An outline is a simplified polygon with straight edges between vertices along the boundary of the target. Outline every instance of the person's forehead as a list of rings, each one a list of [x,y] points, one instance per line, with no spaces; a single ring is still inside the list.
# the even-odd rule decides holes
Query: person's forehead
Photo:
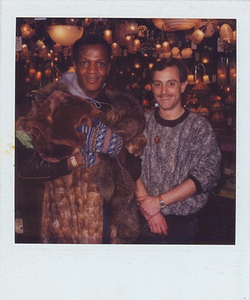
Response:
[[[92,45],[82,45],[78,50],[78,56],[85,55],[83,54],[90,53],[98,52],[99,55],[103,56],[108,58],[108,51],[105,45],[99,44],[94,44]]]

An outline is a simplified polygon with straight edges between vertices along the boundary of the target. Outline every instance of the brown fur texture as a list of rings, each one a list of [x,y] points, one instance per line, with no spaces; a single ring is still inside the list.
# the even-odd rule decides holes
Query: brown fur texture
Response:
[[[79,125],[91,124],[91,120],[93,117],[101,119],[102,113],[87,101],[83,101],[80,97],[70,95],[69,93],[59,90],[54,90],[57,86],[52,85],[50,89],[48,88],[39,92],[35,97],[39,99],[35,104],[35,105],[27,117],[22,117],[17,120],[17,128],[21,128],[33,136],[33,143],[36,150],[43,159],[52,162],[57,162],[64,158],[72,156],[86,142],[83,134],[76,132],[75,128]],[[47,97],[42,103],[40,97]],[[37,106],[37,102],[39,103],[39,109]],[[50,92],[52,94],[46,94]]]
[[[84,169],[80,168],[73,170],[71,174],[46,183],[44,197],[42,219],[42,238],[45,243],[102,243],[103,207],[105,205],[110,216],[111,228],[111,243],[132,243],[139,234],[139,226],[138,211],[135,199],[135,184],[127,171],[122,167],[116,158],[112,158],[105,154],[100,154],[100,164]],[[84,145],[84,138],[82,134],[75,131],[77,125],[91,125],[93,118],[97,118],[108,126],[115,132],[123,137],[125,146],[129,152],[138,156],[147,142],[142,133],[144,126],[144,116],[141,106],[133,96],[121,93],[114,94],[112,98],[112,106],[106,115],[97,109],[87,101],[75,96],[70,95],[63,84],[54,84],[38,90],[31,112],[25,117],[20,118],[16,124],[18,129],[33,135],[33,143],[37,151],[43,159],[54,162],[73,154]]]

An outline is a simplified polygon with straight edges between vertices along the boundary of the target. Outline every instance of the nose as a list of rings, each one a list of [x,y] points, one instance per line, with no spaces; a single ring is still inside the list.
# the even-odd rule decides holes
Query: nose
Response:
[[[93,73],[95,73],[97,69],[95,63],[93,62],[91,62],[88,67],[88,72]]]
[[[168,85],[166,84],[164,85],[162,85],[162,94],[165,94],[163,95],[168,94]]]

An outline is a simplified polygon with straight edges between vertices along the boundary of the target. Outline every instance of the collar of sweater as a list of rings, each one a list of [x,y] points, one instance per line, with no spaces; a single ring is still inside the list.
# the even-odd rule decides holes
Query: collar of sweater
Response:
[[[162,118],[159,113],[159,108],[156,108],[154,112],[154,114],[156,122],[165,127],[174,127],[179,124],[183,122],[189,114],[191,112],[188,109],[184,108],[185,110],[183,114],[178,118],[174,120],[167,120]]]

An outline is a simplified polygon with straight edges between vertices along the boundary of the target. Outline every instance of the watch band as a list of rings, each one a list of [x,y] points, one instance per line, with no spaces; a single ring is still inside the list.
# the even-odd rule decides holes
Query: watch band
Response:
[[[159,195],[158,198],[161,209],[165,208],[166,206],[166,205],[161,195]]]
[[[77,168],[78,166],[78,164],[76,160],[75,156],[73,156],[69,159],[71,160],[71,165],[72,163],[73,168]]]

